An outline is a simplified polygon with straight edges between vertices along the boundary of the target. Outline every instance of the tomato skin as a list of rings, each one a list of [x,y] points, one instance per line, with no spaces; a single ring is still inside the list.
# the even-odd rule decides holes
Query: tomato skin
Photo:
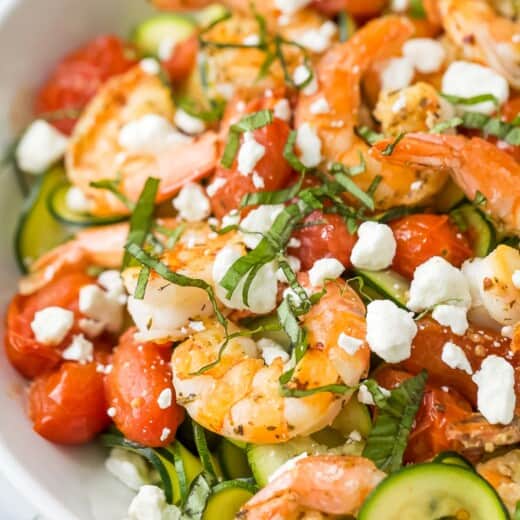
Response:
[[[449,219],[447,215],[421,214],[416,214],[403,217],[390,224],[395,237],[397,246],[392,268],[409,279],[413,279],[413,273],[418,266],[434,256],[441,256],[458,268],[464,261],[472,256],[472,251],[466,238]]]
[[[90,441],[110,424],[110,419],[107,414],[107,404],[105,396],[104,383],[105,376],[96,370],[97,362],[83,364],[72,362],[65,362],[55,371],[41,375],[33,381],[29,389],[29,416],[37,433],[51,442],[62,444],[82,444]]]
[[[516,117],[520,115],[520,96],[516,96],[511,98],[502,106],[501,111],[503,118],[508,122],[512,122]]]
[[[289,253],[299,258],[301,262],[303,271],[311,268],[314,262],[322,258],[328,258],[332,257],[337,259],[348,269],[351,265],[350,258],[352,250],[357,239],[355,235],[350,234],[344,221],[338,214],[325,214],[317,209],[305,218],[304,223],[320,222],[325,221],[325,224],[319,224],[301,228],[293,233],[293,237],[301,241],[301,247],[289,249]]]
[[[188,78],[196,63],[196,58],[198,50],[198,40],[196,35],[176,44],[176,45],[172,54],[168,60],[163,60],[161,64],[168,74],[170,81],[177,84],[187,79]]]
[[[261,191],[273,191],[278,190],[286,186],[292,174],[292,168],[282,155],[290,132],[288,123],[275,117],[273,122],[253,132],[254,139],[265,147],[265,154],[258,162],[254,169],[263,180],[265,186],[261,188],[255,187],[251,175],[244,176],[238,170],[238,153],[230,169],[224,167],[219,164],[212,182],[218,179],[222,179],[226,182],[210,198],[213,212],[217,218],[221,218],[231,211],[238,208],[244,195]],[[272,109],[280,97],[275,95],[269,98],[257,98],[246,105],[245,109],[238,110],[239,104],[243,104],[240,99],[236,99],[228,105],[221,127],[222,153],[227,140],[229,126],[245,115],[264,109]],[[243,141],[243,136],[241,136],[241,144]]]
[[[430,459],[440,452],[447,450],[455,450],[458,445],[453,441],[447,438],[447,429],[450,424],[468,417],[472,413],[471,405],[457,392],[446,387],[446,392],[439,387],[427,382],[421,404],[416,416],[404,456],[404,463],[412,463],[422,462]],[[394,388],[413,375],[408,372],[387,365],[376,371],[375,376],[379,384],[388,389]]]
[[[26,378],[33,378],[57,366],[61,361],[61,352],[70,342],[73,335],[81,332],[77,324],[77,319],[80,315],[78,307],[78,300],[80,288],[85,285],[95,283],[95,279],[82,272],[72,272],[55,279],[31,295],[15,295],[8,307],[5,340],[5,345],[7,356],[12,365]],[[38,343],[30,326],[36,312],[49,306],[60,306],[75,313],[75,322],[71,330],[59,345],[53,346]]]
[[[323,12],[328,15],[334,15],[343,10],[354,16],[365,17],[378,15],[385,6],[387,0],[314,0],[312,4],[315,8]]]
[[[69,54],[59,62],[39,91],[35,101],[35,111],[36,115],[46,114],[65,110],[80,111],[96,93],[102,84],[112,76],[123,73],[136,63],[133,50],[117,36],[109,35],[103,35],[95,38],[83,46]],[[77,119],[76,115],[51,119],[50,123],[64,133],[70,134]]]
[[[153,343],[139,343],[134,341],[135,329],[130,329],[121,337],[119,345],[115,349],[112,360],[113,369],[107,377],[106,386],[107,398],[110,406],[115,408],[114,423],[127,439],[152,447],[166,446],[174,440],[176,431],[184,416],[183,409],[176,404],[170,364],[171,344],[161,345]],[[157,401],[160,394],[166,387],[172,390],[172,405],[164,409],[160,408]],[[168,428],[170,433],[162,438],[164,428]]]

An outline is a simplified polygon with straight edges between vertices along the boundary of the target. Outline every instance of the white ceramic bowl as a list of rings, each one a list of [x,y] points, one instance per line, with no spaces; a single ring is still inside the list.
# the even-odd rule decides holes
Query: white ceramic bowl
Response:
[[[1,347],[0,357],[0,470],[47,520],[122,520],[131,496],[130,492],[108,475],[103,468],[103,450],[98,446],[69,449],[58,447],[46,442],[34,433],[25,414],[24,382],[9,365]],[[40,83],[58,58],[92,36],[108,32],[115,32],[126,35],[131,27],[150,10],[145,0],[0,0],[0,145],[2,149],[30,117],[31,94]],[[14,291],[19,274],[14,260],[12,244],[16,220],[21,206],[21,198],[12,172],[0,172],[0,214],[2,221],[0,232],[0,311],[3,317],[8,301]],[[4,335],[2,318],[0,322],[0,338]]]

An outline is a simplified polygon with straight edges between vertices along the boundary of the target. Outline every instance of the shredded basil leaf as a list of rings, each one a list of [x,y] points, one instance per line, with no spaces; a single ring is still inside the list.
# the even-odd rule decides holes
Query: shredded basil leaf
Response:
[[[210,451],[207,444],[206,434],[204,428],[194,421],[192,421],[193,432],[195,443],[199,457],[201,461],[202,466],[205,472],[210,475],[215,479],[217,479],[217,474],[212,460]]]
[[[300,160],[297,156],[294,151],[294,147],[297,137],[297,130],[292,130],[289,135],[283,151],[283,156],[291,166],[295,170],[301,173],[305,173],[308,169]]]
[[[435,134],[441,134],[445,131],[449,129],[455,128],[459,126],[463,123],[463,119],[459,117],[455,117],[448,120],[440,122],[430,129],[430,133]]]
[[[359,127],[355,127],[355,132],[359,137],[365,141],[365,143],[371,146],[384,139],[384,135],[376,132],[366,126],[361,126]]]
[[[297,195],[301,188],[304,176],[302,175],[297,183],[287,188],[276,191],[269,191],[250,193],[246,194],[241,200],[240,207],[254,206],[259,205],[269,205],[282,204],[292,199]]]
[[[362,152],[358,150],[358,154],[360,162],[358,165],[348,167],[341,163],[335,162],[330,165],[329,172],[332,174],[342,173],[351,177],[358,175],[366,171],[366,161],[364,156]]]
[[[209,108],[207,109],[202,108],[192,99],[184,97],[177,101],[177,106],[187,113],[208,123],[213,123],[219,121],[222,117],[225,106],[225,101],[221,99],[208,99]]]
[[[208,500],[212,493],[212,488],[215,483],[215,478],[206,472],[203,472],[197,476],[191,484],[189,493],[182,507],[181,520],[201,520],[207,504]]]
[[[510,123],[507,123],[497,118],[474,112],[465,112],[462,116],[463,121],[462,126],[466,128],[482,130],[484,134],[496,136],[498,138],[512,145],[520,145],[520,128]]]
[[[139,300],[144,298],[145,293],[149,278],[150,274],[149,268],[143,265],[140,270],[135,291],[134,292],[134,298]]]
[[[119,187],[120,183],[120,178],[114,179],[103,179],[98,181],[94,181],[90,182],[89,186],[95,188],[99,189],[103,189],[111,192],[115,196],[131,211],[133,210],[135,206],[133,202],[124,194],[120,191]]]
[[[331,384],[318,387],[306,389],[296,389],[285,386],[280,386],[280,392],[282,396],[287,397],[301,398],[325,392],[343,395],[354,388],[346,385],[338,384]]]
[[[341,42],[346,42],[352,35],[356,29],[356,25],[354,20],[346,10],[341,10],[338,16],[339,40]]]
[[[393,142],[389,143],[381,153],[384,156],[388,156],[392,155],[393,152],[398,143],[405,137],[405,133],[400,133]]]
[[[424,8],[423,1],[421,0],[410,0],[409,11],[410,16],[415,19],[425,19],[426,17],[426,12]]]
[[[484,204],[487,202],[487,198],[479,191],[477,190],[475,197],[473,201],[473,204],[479,206]]]
[[[380,400],[380,405],[377,418],[367,440],[363,453],[363,456],[372,460],[378,468],[388,473],[396,472],[401,466],[403,456],[415,417],[421,403],[428,374],[423,370],[420,374],[405,381],[398,387],[391,391],[390,397],[386,398],[384,402]]]
[[[495,95],[489,93],[468,97],[463,97],[444,93],[440,93],[441,97],[453,104],[470,106],[468,105],[474,105],[485,102],[492,102],[495,106],[499,106],[499,102]]]
[[[129,230],[126,244],[134,244],[140,247],[143,245],[151,228],[156,196],[160,181],[159,179],[149,177],[146,181],[130,218]],[[125,252],[122,265],[122,269],[126,268],[129,264],[131,258],[129,254]]]

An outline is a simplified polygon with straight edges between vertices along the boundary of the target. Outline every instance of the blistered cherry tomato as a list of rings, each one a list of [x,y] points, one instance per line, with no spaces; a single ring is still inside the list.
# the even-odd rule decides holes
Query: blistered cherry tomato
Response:
[[[196,64],[196,59],[198,48],[198,41],[196,35],[181,42],[177,43],[171,55],[167,60],[163,60],[161,63],[163,67],[167,72],[170,80],[177,84],[187,79]]]
[[[421,214],[416,214],[403,217],[390,224],[396,240],[397,248],[392,268],[407,278],[411,279],[416,268],[430,258],[436,256],[441,256],[453,265],[458,267],[467,259],[473,255],[467,239],[445,215]]]
[[[472,411],[471,405],[457,392],[447,387],[443,389],[427,382],[421,404],[417,413],[408,441],[407,448],[404,455],[404,461],[416,463],[425,461],[430,459],[440,452],[457,449],[457,444],[447,437],[447,428],[449,424],[459,421],[469,416]],[[388,389],[394,388],[413,375],[390,366],[386,366],[375,372],[375,376],[379,384]]]
[[[289,253],[299,258],[302,265],[302,269],[307,270],[311,268],[315,261],[324,258],[337,258],[347,269],[350,265],[350,256],[354,245],[356,241],[356,237],[348,231],[345,221],[339,215],[333,214],[325,214],[317,210],[308,215],[303,222],[303,227],[293,233],[293,237],[300,241],[300,245],[296,248],[290,248]]]
[[[110,424],[110,419],[107,414],[107,405],[104,386],[104,374],[97,371],[97,362],[82,364],[74,362],[65,362],[57,370],[40,376],[33,381],[29,390],[29,416],[33,424],[34,430],[49,441],[62,444],[80,444],[90,441]]]
[[[50,122],[63,132],[69,134],[72,130],[77,119],[75,112],[79,112],[96,93],[101,85],[112,76],[123,73],[136,63],[135,54],[130,46],[117,37],[110,35],[104,35],[94,39],[65,57],[55,68],[46,82],[39,91],[35,103],[35,109],[36,115],[49,114],[60,111],[72,111],[70,116],[51,118]]]
[[[385,0],[314,0],[312,4],[314,7],[329,15],[334,15],[344,10],[353,16],[366,17],[378,15],[386,5],[387,1]]]
[[[85,285],[95,283],[95,279],[82,272],[66,273],[52,281],[31,295],[16,295],[12,300],[8,308],[5,344],[7,356],[13,366],[23,375],[28,378],[32,378],[58,365],[61,360],[61,352],[70,342],[73,335],[81,332],[78,327],[76,319],[72,328],[60,344],[51,346],[37,342],[30,325],[34,318],[35,312],[50,306],[58,306],[74,312],[75,318],[79,317],[78,300],[80,288]]]
[[[183,409],[176,404],[175,394],[172,383],[172,374],[170,364],[171,344],[161,345],[149,342],[141,343],[134,341],[135,329],[130,329],[121,337],[112,359],[113,370],[107,377],[106,391],[109,404],[114,410],[113,421],[126,438],[147,446],[166,446],[174,439],[177,428],[184,418]]]
[[[292,169],[283,156],[284,148],[290,132],[288,123],[276,117],[273,122],[252,132],[254,139],[265,148],[265,154],[257,163],[254,169],[257,175],[242,175],[238,170],[238,161],[236,157],[231,168],[218,167],[212,182],[223,183],[210,198],[214,214],[219,218],[233,210],[238,208],[244,195],[260,191],[273,191],[283,188],[291,177]],[[266,101],[262,99],[255,100],[247,105],[246,109],[240,113],[228,114],[233,108],[229,109],[225,117],[225,121],[236,120],[245,115],[266,108],[270,108],[276,98],[270,98]],[[224,144],[227,139],[227,131],[223,136]],[[243,142],[243,134],[240,141]]]

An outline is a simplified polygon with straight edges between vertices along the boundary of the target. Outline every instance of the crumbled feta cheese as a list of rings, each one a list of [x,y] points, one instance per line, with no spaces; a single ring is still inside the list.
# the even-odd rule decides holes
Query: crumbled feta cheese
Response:
[[[334,280],[341,276],[345,269],[344,265],[338,260],[334,258],[323,258],[315,261],[309,272],[308,271],[310,284],[314,287],[322,287],[328,279]]]
[[[259,45],[260,41],[260,38],[258,34],[251,34],[242,39],[244,40],[241,42],[245,45],[254,47]]]
[[[151,482],[150,471],[144,458],[137,454],[121,448],[112,448],[108,457],[105,461],[105,466],[108,472],[114,476],[124,484],[131,489],[137,491],[143,486]]]
[[[261,205],[250,212],[248,214],[241,222],[240,228],[242,240],[248,248],[253,249],[257,246],[266,232],[270,230],[275,220],[284,208],[284,204],[276,204],[274,205]]]
[[[317,53],[322,53],[330,47],[332,38],[333,38],[337,31],[337,27],[331,20],[324,22],[319,28],[312,28],[302,32],[294,36],[294,41],[310,51]]]
[[[109,293],[112,298],[121,297],[121,303],[126,303],[126,293],[120,271],[116,270],[106,270],[99,274],[97,281],[99,285]]]
[[[294,237],[292,237],[289,241],[287,247],[290,248],[297,248],[301,247],[302,244],[300,240]]]
[[[513,273],[512,277],[512,281],[515,288],[520,289],[520,270],[515,270]]]
[[[293,73],[293,81],[296,86],[301,86],[307,82],[312,75],[312,78],[309,83],[304,86],[301,91],[305,95],[312,95],[317,92],[318,86],[315,72],[314,75],[310,69],[307,66],[302,64],[296,67]]]
[[[160,438],[160,442],[163,442],[167,440],[171,433],[171,429],[167,427],[164,427],[162,430]]]
[[[75,361],[79,362],[80,364],[84,364],[93,360],[93,343],[85,338],[83,334],[73,336],[71,344],[62,352],[62,358],[66,360]]]
[[[141,60],[139,64],[142,70],[143,71],[148,74],[152,75],[156,75],[160,73],[161,68],[159,62],[154,58],[145,58]]]
[[[273,360],[280,358],[284,364],[285,363],[288,362],[290,357],[288,353],[283,349],[283,347],[274,341],[268,338],[262,338],[257,341],[257,345],[260,351],[262,357],[266,365],[269,366],[275,361]]]
[[[300,260],[296,257],[291,255],[287,255],[286,259],[290,267],[294,273],[298,273],[301,269],[301,264]],[[277,280],[283,283],[287,283],[288,282],[287,278],[281,268],[278,268],[277,273],[276,271]]]
[[[158,46],[158,50],[157,55],[161,61],[168,61],[172,56],[174,52],[177,43],[177,39],[170,35],[171,36],[166,36],[161,39]]]
[[[453,333],[460,336],[464,335],[469,326],[467,318],[467,309],[464,307],[453,305],[436,305],[432,313],[433,319],[443,326],[450,327]]]
[[[410,357],[412,341],[417,333],[417,327],[412,314],[405,311],[389,300],[376,300],[368,303],[366,320],[367,332],[366,338],[371,350],[384,360],[390,363],[396,363],[404,360]]]
[[[338,341],[337,342],[339,347],[343,349],[346,353],[352,356],[356,354],[360,347],[363,345],[364,341],[354,337],[348,335],[343,332],[341,332],[338,337]]]
[[[320,97],[310,105],[310,112],[315,115],[326,114],[330,112],[330,106],[325,97]]]
[[[392,58],[386,61],[380,73],[381,87],[382,91],[395,91],[400,90],[410,85],[414,76],[415,72],[413,65],[408,58],[400,57],[402,58]]]
[[[116,409],[115,407],[111,407],[107,409],[107,415],[112,418],[115,417],[116,413]]]
[[[321,141],[316,132],[309,123],[303,123],[297,130],[296,144],[301,152],[300,160],[305,167],[310,168],[318,166],[322,159],[321,151],[322,145]]]
[[[173,505],[167,505],[164,492],[160,487],[152,485],[145,485],[140,488],[138,493],[134,498],[131,503],[128,510],[128,516],[127,520],[180,520],[181,512],[179,508]]]
[[[193,331],[200,332],[201,332],[207,329],[202,321],[199,321],[189,320],[188,325]]]
[[[37,342],[48,345],[57,345],[62,341],[73,326],[74,318],[74,312],[57,306],[50,306],[35,312],[34,317],[30,325]]]
[[[302,9],[312,2],[312,0],[275,0],[275,7],[285,15],[291,15]]]
[[[514,332],[514,328],[511,326],[503,326],[501,329],[501,334],[504,338],[505,337],[512,339],[513,337]]]
[[[204,192],[204,189],[197,183],[190,182],[190,183],[185,184],[177,196],[173,201],[173,207],[178,211],[181,218],[189,222],[197,222],[205,220],[210,215],[211,211],[210,202]]]
[[[165,409],[169,408],[172,404],[172,392],[171,388],[166,388],[162,390],[157,399],[157,403],[160,409]]]
[[[443,258],[438,256],[431,258],[416,268],[414,274],[409,293],[409,300],[407,305],[409,309],[418,312],[429,309],[433,309],[436,305],[443,304],[449,304],[468,308],[471,303],[471,297],[468,283],[463,273]]]
[[[299,306],[303,303],[299,295],[290,287],[287,287],[283,292],[283,298],[288,298],[294,306]],[[312,294],[311,290],[307,288],[303,288],[308,297]]]
[[[121,147],[126,150],[135,153],[147,152],[148,153],[157,153],[172,144],[190,142],[191,138],[187,137],[175,130],[171,122],[161,115],[155,114],[145,114],[139,118],[129,122],[120,129],[118,137],[118,142]]]
[[[417,71],[426,74],[437,72],[441,67],[446,57],[446,52],[442,44],[436,40],[429,38],[412,38],[405,42],[402,49],[404,56],[410,60]]]
[[[63,156],[67,147],[68,139],[51,125],[43,120],[35,120],[24,132],[16,148],[16,158],[19,168],[26,172],[36,174],[42,173]]]
[[[79,309],[86,317],[103,323],[105,328],[112,332],[118,332],[121,328],[123,320],[123,308],[124,304],[119,297],[106,292],[96,285],[92,284],[81,287],[79,294]]]
[[[390,9],[395,12],[404,12],[408,10],[410,2],[410,0],[391,0],[391,2]]]
[[[238,153],[238,171],[243,175],[248,175],[252,173],[258,163],[265,154],[265,147],[256,141],[252,132],[244,132],[244,139]]]
[[[291,117],[291,110],[289,102],[287,99],[280,99],[274,106],[273,111],[275,117],[284,121],[288,122]]]
[[[473,370],[465,353],[462,348],[451,342],[446,342],[443,347],[441,358],[444,363],[453,369],[459,369],[465,372],[469,375],[473,375]]]
[[[516,401],[515,389],[514,388],[515,381],[514,370],[510,363],[503,358],[495,355],[491,355],[486,357],[482,363],[479,371],[474,374],[472,378],[478,387],[477,398],[478,409],[488,422],[492,424],[509,424],[513,419]]]
[[[272,482],[284,473],[288,472],[294,469],[297,463],[308,456],[307,452],[304,452],[288,460],[280,466],[269,476],[268,481]]]
[[[359,402],[363,404],[375,406],[375,402],[371,392],[365,384],[361,384],[359,387],[357,397]],[[378,385],[378,387],[381,392],[385,397],[389,397],[392,393],[388,390]]]
[[[255,188],[259,189],[263,189],[265,186],[265,182],[262,176],[259,175],[258,172],[254,171],[252,175],[252,181]]]
[[[392,231],[388,225],[375,222],[368,221],[362,223],[359,227],[357,232],[359,237],[352,250],[351,257],[351,261],[354,266],[361,269],[366,269],[375,271],[385,269],[391,265],[396,252],[396,241]]]
[[[80,330],[85,333],[88,337],[94,338],[100,335],[104,328],[104,323],[99,321],[88,318],[81,318],[78,323]]]
[[[500,105],[507,101],[509,94],[509,88],[507,80],[491,68],[474,63],[465,61],[453,61],[444,74],[442,81],[442,89],[443,93],[450,95],[467,98],[485,94],[492,94],[497,98]],[[476,104],[460,106],[465,111],[478,112],[486,114],[492,114],[497,108],[493,102],[489,101]]]
[[[232,211],[222,217],[222,221],[221,223],[222,227],[234,226],[239,224],[240,222],[240,214],[237,210],[232,210]]]
[[[201,119],[193,116],[181,108],[178,108],[175,113],[174,120],[175,125],[181,130],[185,133],[191,135],[196,135],[200,134],[204,131],[206,127],[205,122]]]
[[[236,246],[225,246],[216,256],[213,267],[212,274],[215,285],[217,297],[229,308],[240,310],[244,310],[248,309],[257,314],[264,314],[270,312],[276,308],[277,285],[276,272],[276,266],[275,262],[269,262],[261,267],[251,283],[249,290],[248,298],[249,306],[246,306],[242,298],[242,294],[245,278],[241,280],[230,299],[226,298],[227,290],[220,285],[221,280],[235,261],[243,255],[240,248]]]
[[[75,186],[71,186],[67,191],[65,198],[66,206],[72,211],[79,213],[89,213],[91,209],[91,203],[83,191],[79,188]]]
[[[206,191],[206,192],[209,197],[213,197],[219,190],[227,184],[227,179],[226,179],[222,177],[218,177],[214,179],[212,183],[207,186]]]
[[[354,442],[359,442],[361,441],[363,437],[362,436],[357,430],[352,430],[354,431],[350,432],[348,439]]]

